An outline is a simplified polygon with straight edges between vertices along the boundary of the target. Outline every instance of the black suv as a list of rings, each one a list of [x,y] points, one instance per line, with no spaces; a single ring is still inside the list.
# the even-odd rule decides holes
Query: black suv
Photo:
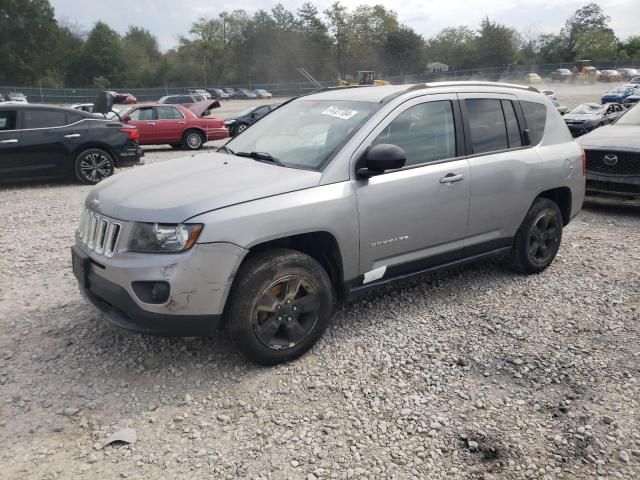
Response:
[[[113,174],[115,168],[131,166],[139,163],[142,152],[138,142],[139,133],[137,129],[119,122],[105,119],[93,114],[70,109],[44,105],[0,105],[0,180],[16,180],[40,178],[73,177],[85,184],[93,185]]]

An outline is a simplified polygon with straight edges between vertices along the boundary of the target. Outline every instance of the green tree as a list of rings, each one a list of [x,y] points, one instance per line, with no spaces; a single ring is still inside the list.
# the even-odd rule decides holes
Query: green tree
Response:
[[[594,59],[609,59],[616,58],[619,50],[619,44],[614,34],[608,29],[588,29],[579,34],[575,40],[574,49],[576,56],[580,58]]]
[[[120,36],[103,22],[98,21],[89,33],[80,53],[70,66],[70,78],[84,86],[90,86],[94,84],[94,79],[102,77],[113,87],[120,86],[126,75],[127,63],[125,57],[125,53]],[[99,82],[101,87],[105,80],[100,79]]]
[[[520,40],[517,32],[513,29],[492,21],[487,16],[482,20],[476,41],[476,52],[477,66],[484,67],[498,66],[511,64],[515,62]]]
[[[127,73],[125,79],[124,86],[131,87],[144,87],[155,86],[157,83],[156,76],[162,55],[159,49],[157,39],[147,30],[139,27],[131,26],[123,38],[122,42],[127,58]]]
[[[476,35],[468,26],[447,27],[428,41],[426,47],[426,56],[428,61],[437,61],[447,64],[451,70],[465,69],[473,67],[472,60],[474,56]]]
[[[625,42],[621,43],[621,47],[626,53],[630,58],[640,58],[640,35],[630,36]]]
[[[400,27],[400,28],[387,34],[384,46],[384,57],[387,73],[392,75],[402,73],[414,73],[423,71],[425,64],[425,44],[424,39],[413,30],[407,27]]]
[[[347,70],[346,61],[348,57],[349,43],[349,29],[348,25],[349,19],[347,8],[338,1],[336,1],[324,12],[329,21],[329,30],[335,52],[336,63],[336,68],[340,76],[344,76]]]
[[[312,74],[315,78],[325,78],[331,75],[332,68],[330,64],[331,60],[331,40],[329,36],[327,25],[323,22],[317,9],[312,3],[307,2],[303,4],[297,13],[301,32],[301,42],[300,47],[302,55],[300,65]]]
[[[0,84],[8,84],[35,85],[47,74],[51,64],[51,46],[55,44],[58,33],[58,26],[55,20],[54,11],[48,0],[1,0],[0,5]]]
[[[576,49],[578,40],[581,34],[588,30],[594,30],[607,31],[613,34],[613,32],[609,27],[610,17],[606,15],[600,6],[596,3],[590,3],[577,10],[572,16],[568,18],[560,33],[562,36],[566,37],[567,47],[570,54],[574,57],[577,55]]]
[[[572,61],[574,56],[572,52],[569,49],[567,39],[564,35],[545,34],[540,37],[540,43],[539,52],[540,58],[543,63],[552,63]]]

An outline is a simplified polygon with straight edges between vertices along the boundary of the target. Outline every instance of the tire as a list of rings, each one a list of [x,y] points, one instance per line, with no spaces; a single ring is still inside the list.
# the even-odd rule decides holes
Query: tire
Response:
[[[183,134],[182,145],[184,149],[191,150],[197,150],[201,149],[205,141],[204,137],[202,133],[196,130],[188,130]]]
[[[542,272],[552,263],[560,247],[562,237],[563,219],[558,205],[550,199],[537,197],[521,225],[515,238],[510,257],[510,267],[515,271],[526,274],[534,274]]]
[[[104,150],[96,148],[90,148],[80,153],[76,158],[74,168],[76,178],[82,183],[88,185],[94,185],[114,174],[115,166],[112,156]]]
[[[247,129],[249,125],[248,125],[244,123],[240,123],[234,127],[234,136],[235,136],[241,133]]]
[[[183,146],[180,142],[179,144],[170,144],[170,146],[174,149],[178,150],[183,148]]]
[[[333,303],[333,289],[327,272],[316,260],[298,251],[285,249],[275,249],[256,254],[245,261],[238,272],[231,296],[226,318],[226,326],[233,344],[242,355],[254,363],[271,366],[298,358],[310,349],[325,331],[332,313]]]

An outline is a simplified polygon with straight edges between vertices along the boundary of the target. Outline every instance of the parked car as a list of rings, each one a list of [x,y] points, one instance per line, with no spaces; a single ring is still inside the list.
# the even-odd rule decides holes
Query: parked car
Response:
[[[571,70],[562,68],[561,68],[554,70],[551,74],[551,80],[554,82],[567,82],[571,81],[573,76]]]
[[[207,91],[204,89],[191,89],[186,92],[191,95],[195,95],[201,97],[206,100],[212,98],[211,94]]]
[[[617,103],[611,103],[602,105],[595,103],[585,103],[577,106],[564,116],[564,120],[572,134],[575,137],[588,133],[596,128],[614,122],[624,111],[624,107]]]
[[[637,85],[640,85],[640,76],[638,76],[631,78],[629,81],[629,83]]]
[[[631,107],[640,101],[640,90],[636,90],[633,94],[625,98],[623,102],[623,106],[626,108],[630,108]]]
[[[170,95],[164,96],[159,99],[157,103],[160,104],[170,104],[187,105],[204,101],[206,99],[200,95],[190,94],[188,95]]]
[[[640,206],[640,103],[629,109],[612,124],[598,129],[576,140],[584,147],[586,153],[587,191],[590,201],[601,203],[617,203]]]
[[[220,100],[225,100],[230,98],[230,95],[222,89],[218,88],[213,88],[215,89],[211,89],[212,98],[214,98]]]
[[[638,75],[638,70],[634,68],[621,68],[618,70],[621,75],[623,80],[629,80]]]
[[[237,93],[235,89],[230,87],[228,87],[223,89],[223,91],[229,95],[229,98],[235,98],[236,93]]]
[[[18,92],[11,92],[6,95],[6,101],[14,102],[15,103],[29,103],[26,96],[22,93]]]
[[[240,89],[237,89],[233,97],[233,98],[238,99],[256,99],[257,95],[247,89],[243,88],[238,88]]]
[[[560,246],[563,229],[582,208],[585,184],[581,151],[549,100],[525,87],[488,83],[449,82],[418,85],[393,85],[355,89],[335,89],[298,98],[281,106],[215,152],[164,162],[121,175],[89,192],[72,255],[73,270],[85,299],[111,321],[123,327],[149,333],[210,336],[223,321],[232,342],[249,360],[269,366],[293,359],[308,351],[327,328],[335,298],[352,298],[395,280],[476,260],[507,255],[513,269],[528,274],[539,273],[551,264]],[[99,222],[120,224],[119,233],[99,242],[91,226]],[[104,245],[115,245],[105,256]]]
[[[93,113],[93,103],[83,103],[79,104],[75,104],[71,106],[72,109],[81,111],[89,113]]]
[[[616,70],[602,70],[599,77],[599,80],[605,82],[623,81],[623,76]]]
[[[611,90],[605,93],[601,98],[601,104],[610,103],[623,103],[624,99],[636,92],[635,89],[627,87],[620,87]]]
[[[541,90],[539,92],[548,97],[552,100],[557,100],[555,93],[553,90],[545,89]]]
[[[556,109],[561,115],[565,115],[567,113],[568,109],[569,108],[565,105],[559,104],[561,103],[556,100],[552,100],[552,103]]]
[[[137,141],[139,132],[136,128],[116,122],[98,118],[92,114],[70,109],[44,105],[0,104],[0,180],[19,180],[37,178],[72,177],[85,184],[93,185],[112,175],[115,169],[139,164],[142,153]]]
[[[256,89],[252,92],[258,97],[256,98],[265,99],[270,99],[273,97],[272,93],[268,92],[267,90],[261,89]]]
[[[281,104],[275,102],[274,104],[264,105],[249,108],[237,114],[227,118],[224,122],[225,126],[229,129],[231,137],[243,132],[243,131],[251,125],[276,108]]]
[[[538,84],[542,82],[542,80],[540,76],[536,73],[530,73],[526,74],[524,79],[525,83],[530,84]]]
[[[3,96],[5,95],[0,93],[0,102],[5,102],[7,100],[5,96]]]
[[[155,145],[168,144],[177,149],[182,148],[190,150],[199,150],[207,141],[218,140],[228,137],[229,133],[222,120],[214,118],[203,118],[210,109],[219,107],[219,102],[208,100],[207,101],[186,105],[148,104],[136,106],[122,113],[122,122],[137,127],[140,133],[139,143],[143,145]]]

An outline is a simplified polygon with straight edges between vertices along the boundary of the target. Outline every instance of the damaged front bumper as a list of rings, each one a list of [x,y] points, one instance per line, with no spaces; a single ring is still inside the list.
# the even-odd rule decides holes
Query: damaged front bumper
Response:
[[[84,257],[83,277],[80,283],[80,290],[84,298],[105,317],[116,325],[127,329],[151,334],[185,336],[209,335],[218,328],[235,273],[247,251],[240,247],[227,243],[198,244],[187,252],[179,254],[145,254],[125,252],[108,259],[87,250],[80,245],[74,246],[74,264],[79,254]],[[168,297],[161,303],[155,303],[132,286],[139,282],[161,282],[169,286]]]

